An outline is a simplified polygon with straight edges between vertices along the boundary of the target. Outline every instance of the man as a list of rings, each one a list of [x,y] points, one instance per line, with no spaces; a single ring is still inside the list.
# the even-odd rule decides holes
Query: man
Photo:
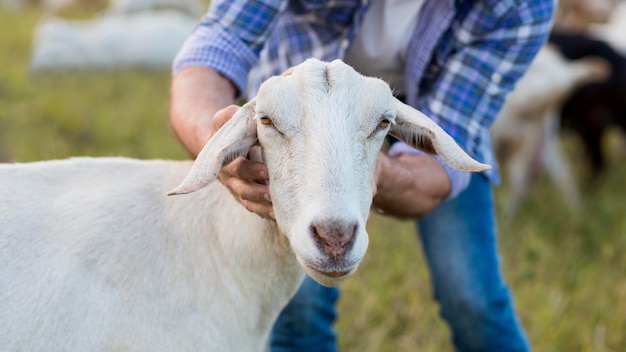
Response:
[[[261,82],[312,56],[327,61],[340,57],[363,73],[385,79],[405,100],[435,120],[476,160],[496,166],[489,136],[489,128],[508,93],[525,70],[548,35],[554,6],[553,0],[461,0],[261,1],[214,0],[209,11],[181,50],[174,64],[171,119],[175,132],[192,155],[196,155],[215,132],[236,110],[235,99],[254,96]],[[513,303],[499,270],[491,183],[499,182],[497,168],[484,174],[469,174],[452,170],[435,157],[426,155],[401,143],[395,143],[388,154],[380,153],[377,164],[376,179],[377,192],[372,204],[376,209],[392,216],[416,218],[442,317],[450,324],[454,346],[460,351],[527,351],[529,347],[521,327],[515,316]],[[294,298],[281,314],[271,335],[271,351],[336,351],[336,338],[332,328],[336,315],[334,304],[338,296],[338,289],[321,287],[308,278]],[[239,158],[222,169],[219,178],[247,209],[267,219],[273,216],[267,185],[267,170],[262,162]]]

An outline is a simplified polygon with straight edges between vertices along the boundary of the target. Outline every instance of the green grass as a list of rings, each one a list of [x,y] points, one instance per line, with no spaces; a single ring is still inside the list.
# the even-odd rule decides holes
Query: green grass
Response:
[[[529,198],[512,221],[500,224],[502,264],[504,274],[514,293],[518,312],[536,351],[626,351],[626,168],[624,155],[615,152],[601,184],[584,195],[585,211],[577,216],[570,213],[548,179],[540,177]],[[35,9],[18,13],[0,12],[0,155],[0,161],[27,161],[83,155],[119,155],[142,158],[187,158],[171,131],[168,121],[169,72],[123,71],[99,73],[31,75],[28,70],[33,28],[41,14]],[[428,274],[412,223],[373,215],[370,225],[370,248],[359,271],[343,285],[338,328],[342,351],[450,351],[449,331],[438,315],[438,308],[432,297]],[[572,138],[572,158],[578,161],[576,140]],[[499,209],[505,198],[499,187],[496,194]]]
[[[0,13],[0,22],[2,26],[0,65],[0,159],[22,161],[68,157],[74,155],[122,155],[143,158],[183,158],[187,155],[174,137],[168,126],[168,107],[170,74],[168,70],[158,71],[138,71],[124,70],[108,72],[39,74],[30,74],[28,66],[31,49],[31,39],[34,26],[41,14],[34,9],[16,14]]]

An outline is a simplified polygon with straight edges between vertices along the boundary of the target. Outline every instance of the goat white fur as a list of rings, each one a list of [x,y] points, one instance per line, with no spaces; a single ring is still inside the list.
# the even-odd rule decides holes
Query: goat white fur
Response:
[[[323,285],[336,285],[354,272],[369,244],[365,227],[371,203],[375,160],[387,132],[414,146],[437,152],[451,165],[464,171],[481,171],[489,168],[466,155],[443,130],[422,114],[394,98],[386,82],[362,76],[341,61],[326,63],[311,58],[283,76],[273,77],[263,84],[256,99],[243,106],[207,144],[194,163],[173,161],[143,161],[120,158],[82,158],[0,166],[0,333],[3,349],[23,351],[261,351],[276,317],[300,284],[305,271]],[[277,222],[262,219],[241,206],[221,183],[213,181],[222,165],[259,143],[269,170],[270,190]],[[198,191],[185,196],[166,197],[166,192],[186,178],[171,194]]]

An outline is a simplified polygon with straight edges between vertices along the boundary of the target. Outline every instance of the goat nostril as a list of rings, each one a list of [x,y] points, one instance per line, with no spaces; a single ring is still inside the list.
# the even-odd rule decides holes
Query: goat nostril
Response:
[[[344,222],[336,220],[330,220],[328,221],[322,221],[311,224],[310,229],[313,238],[318,248],[324,253],[329,255],[338,256],[345,255],[345,253],[351,249],[355,239],[358,228],[358,224],[356,222],[347,224]]]

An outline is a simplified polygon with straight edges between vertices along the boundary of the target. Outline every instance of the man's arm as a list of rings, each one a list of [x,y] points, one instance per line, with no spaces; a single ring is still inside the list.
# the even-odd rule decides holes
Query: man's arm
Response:
[[[234,104],[234,99],[236,92],[235,86],[227,79],[214,70],[200,66],[192,66],[179,71],[173,78],[171,89],[171,107],[170,116],[172,128],[181,142],[193,157],[197,156],[204,145],[216,131],[212,123],[215,114],[220,110]]]

